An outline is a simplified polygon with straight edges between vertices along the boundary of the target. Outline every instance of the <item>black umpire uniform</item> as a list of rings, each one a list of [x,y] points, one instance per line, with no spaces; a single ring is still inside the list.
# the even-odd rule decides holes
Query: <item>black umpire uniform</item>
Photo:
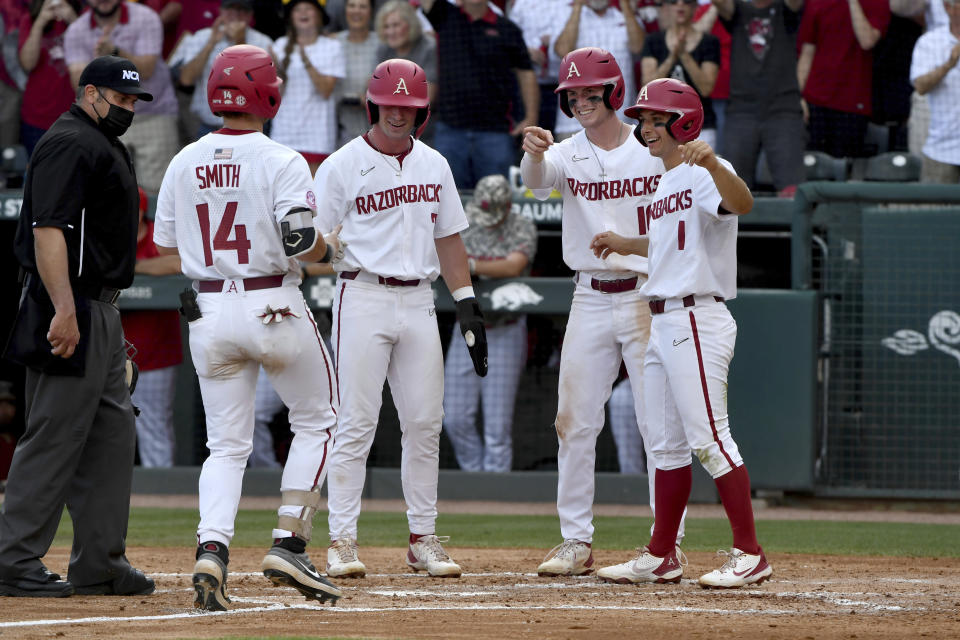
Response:
[[[132,567],[124,555],[135,444],[134,413],[125,376],[126,353],[116,297],[133,282],[138,222],[138,189],[130,156],[117,138],[131,122],[133,112],[108,100],[153,99],[140,85],[138,71],[130,60],[105,55],[87,65],[80,78],[81,98],[57,120],[36,146],[25,182],[24,198],[15,239],[15,252],[25,278],[18,314],[4,356],[26,366],[25,403],[26,432],[18,442],[12,461],[0,523],[0,595],[61,597],[73,594],[120,595],[152,593],[154,582]],[[54,303],[58,274],[62,284],[68,275],[80,337],[71,357],[51,353]],[[65,505],[73,521],[74,536],[67,581],[48,571],[41,561],[54,537]],[[38,260],[35,229],[60,229],[66,248],[44,244]],[[72,328],[68,311],[59,318]],[[96,87],[96,95],[84,90],[87,85]],[[44,278],[37,263],[45,265]]]

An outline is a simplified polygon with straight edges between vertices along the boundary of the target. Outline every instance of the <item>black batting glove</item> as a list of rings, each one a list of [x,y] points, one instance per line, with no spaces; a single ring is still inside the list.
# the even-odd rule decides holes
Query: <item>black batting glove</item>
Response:
[[[476,298],[470,297],[456,302],[456,312],[461,331],[467,345],[477,375],[483,377],[487,375],[488,367],[488,357],[487,342],[483,316]]]

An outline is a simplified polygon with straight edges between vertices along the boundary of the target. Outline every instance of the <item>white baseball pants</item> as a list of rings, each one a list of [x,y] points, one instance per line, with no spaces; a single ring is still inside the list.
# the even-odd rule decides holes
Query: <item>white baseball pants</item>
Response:
[[[431,285],[425,281],[413,287],[396,287],[340,278],[337,283],[332,322],[332,338],[340,387],[340,407],[337,436],[332,450],[328,488],[329,529],[332,540],[345,536],[356,538],[367,459],[374,439],[381,405],[384,380],[388,380],[402,430],[401,478],[410,532],[417,534],[435,534],[440,435],[443,413],[443,357]]]
[[[242,478],[253,444],[255,391],[258,372],[261,364],[282,401],[289,407],[291,428],[294,436],[281,481],[281,491],[296,490],[309,491],[321,486],[327,471],[329,446],[336,427],[336,407],[337,389],[333,363],[323,344],[314,319],[298,288],[292,285],[243,293],[242,284],[236,293],[200,293],[198,299],[203,317],[190,323],[190,348],[199,379],[207,425],[207,443],[210,453],[202,468],[199,485],[200,522],[197,534],[200,542],[217,541],[228,545],[234,534],[234,523],[241,493]],[[260,316],[268,305],[274,309],[287,307],[300,317],[287,317],[281,322],[264,325]],[[282,504],[277,514],[300,518],[303,506]],[[290,536],[290,531],[273,529],[272,538]]]

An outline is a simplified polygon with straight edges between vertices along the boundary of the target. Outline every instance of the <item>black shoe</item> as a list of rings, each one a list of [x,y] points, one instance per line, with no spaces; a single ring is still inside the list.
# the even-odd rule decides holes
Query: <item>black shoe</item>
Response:
[[[0,579],[0,596],[21,597],[67,597],[73,594],[75,590],[73,585],[69,582],[60,580],[60,576],[41,566],[33,571],[15,578]]]
[[[113,580],[89,585],[76,586],[74,590],[76,595],[116,595],[120,596],[141,595],[148,595],[153,593],[155,589],[155,582],[138,569],[130,567],[125,574]]]

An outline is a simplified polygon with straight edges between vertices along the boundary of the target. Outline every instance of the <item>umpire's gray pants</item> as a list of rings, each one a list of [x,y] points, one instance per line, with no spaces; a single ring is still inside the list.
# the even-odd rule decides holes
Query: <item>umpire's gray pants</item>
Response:
[[[17,445],[11,464],[0,523],[0,578],[15,578],[39,567],[54,538],[65,505],[69,511],[75,532],[67,579],[77,586],[108,582],[129,570],[125,547],[135,443],[134,415],[124,373],[125,354],[119,310],[109,303],[90,302],[91,325],[85,375],[78,377],[48,375],[27,367],[25,391],[26,430]]]

